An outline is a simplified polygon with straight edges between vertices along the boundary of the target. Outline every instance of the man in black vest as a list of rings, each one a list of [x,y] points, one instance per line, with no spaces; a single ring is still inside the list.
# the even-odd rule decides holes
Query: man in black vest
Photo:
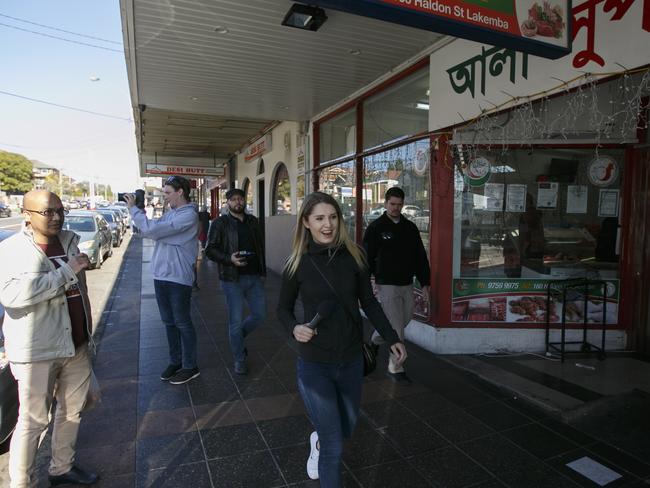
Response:
[[[264,240],[257,218],[245,212],[246,201],[244,192],[240,189],[232,188],[226,194],[228,210],[225,214],[214,220],[210,227],[205,256],[219,264],[219,275],[229,311],[229,339],[234,361],[234,372],[243,375],[248,373],[246,358],[245,337],[264,322],[266,314],[265,296],[263,279],[266,275]],[[251,313],[244,319],[243,312],[244,299]]]
[[[368,226],[364,234],[363,243],[367,253],[370,272],[374,275],[378,293],[378,298],[387,317],[402,341],[404,341],[404,330],[412,318],[414,306],[413,291],[413,277],[416,276],[421,286],[425,300],[429,300],[430,270],[429,262],[418,229],[415,224],[401,214],[405,196],[403,190],[397,187],[391,187],[385,194],[385,212]],[[410,379],[406,375],[403,367],[391,353],[388,366],[388,376],[396,382],[411,383]],[[372,338],[373,345],[383,344],[383,339],[375,332]]]

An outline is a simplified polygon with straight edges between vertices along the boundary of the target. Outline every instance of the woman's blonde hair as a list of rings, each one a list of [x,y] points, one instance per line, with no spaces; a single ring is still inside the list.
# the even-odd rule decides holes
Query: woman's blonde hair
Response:
[[[299,267],[302,257],[306,253],[309,240],[310,230],[305,227],[304,223],[312,213],[316,205],[322,203],[330,205],[335,208],[338,219],[338,226],[334,241],[334,247],[339,247],[344,246],[356,262],[361,269],[366,266],[365,258],[360,249],[350,237],[345,227],[341,210],[339,204],[331,195],[317,191],[308,195],[303,202],[299,211],[293,237],[292,251],[285,265],[285,271],[289,276],[293,276]]]

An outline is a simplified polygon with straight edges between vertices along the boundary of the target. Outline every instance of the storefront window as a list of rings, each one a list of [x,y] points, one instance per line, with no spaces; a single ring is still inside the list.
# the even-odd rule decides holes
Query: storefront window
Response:
[[[400,187],[405,193],[405,200],[402,214],[416,225],[420,233],[427,255],[429,250],[429,229],[430,217],[429,213],[430,189],[429,164],[430,156],[428,138],[387,151],[364,158],[363,209],[363,216],[362,223],[364,232],[369,224],[384,213],[384,198],[386,190],[394,186]],[[416,283],[415,296],[416,307],[415,313],[424,316],[428,315],[427,304],[421,293],[419,283]]]
[[[545,322],[546,290],[549,280],[576,278],[607,280],[609,318],[616,317],[618,301],[619,253],[619,221],[624,155],[624,150],[559,148],[517,149],[493,151],[455,146],[455,193],[453,247],[454,305],[452,319],[456,321]],[[602,301],[590,299],[588,306],[589,317],[584,317],[584,302],[567,306],[567,322],[599,322],[597,311],[602,310]],[[561,306],[552,304],[549,313],[553,322],[560,321]]]
[[[291,188],[288,171],[285,165],[281,163],[277,168],[273,182],[273,200],[272,215],[282,215],[291,214]]]
[[[245,194],[246,204],[246,209],[247,213],[253,213],[253,198],[252,185],[250,179],[246,178],[243,185],[243,190]]]
[[[320,160],[321,164],[340,157],[354,153],[356,149],[356,111],[352,109],[336,116],[320,125]]]
[[[428,131],[429,103],[429,67],[427,66],[365,101],[363,107],[364,120],[363,127],[363,137],[364,149],[372,148],[404,136],[417,134]]]
[[[340,204],[345,224],[350,237],[354,239],[356,226],[355,221],[356,198],[354,161],[344,163],[322,169],[319,173],[319,188],[320,190],[333,196]]]

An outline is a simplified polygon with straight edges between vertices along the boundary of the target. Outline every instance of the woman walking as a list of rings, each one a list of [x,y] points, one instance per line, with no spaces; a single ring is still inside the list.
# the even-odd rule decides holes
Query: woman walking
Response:
[[[362,342],[362,321],[358,306],[360,304],[372,324],[386,341],[401,364],[406,358],[406,351],[373,294],[366,262],[363,253],[347,234],[339,205],[329,194],[315,192],[307,196],[301,207],[293,239],[292,252],[285,266],[277,312],[280,319],[299,343],[299,356],[297,366],[298,386],[309,416],[315,430],[310,436],[311,452],[307,462],[307,472],[311,479],[320,479],[321,488],[341,488],[341,459],[344,439],[352,436],[359,413],[363,375]],[[299,294],[303,305],[304,316],[302,321],[297,320],[293,309]],[[314,329],[307,323],[318,313],[325,316]],[[328,315],[325,309],[334,309]]]

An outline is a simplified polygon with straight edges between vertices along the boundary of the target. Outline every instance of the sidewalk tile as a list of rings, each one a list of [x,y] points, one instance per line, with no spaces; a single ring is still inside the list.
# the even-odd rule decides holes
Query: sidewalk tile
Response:
[[[203,405],[195,405],[194,409],[196,416],[196,421],[198,429],[208,429],[222,426],[244,424],[253,421],[246,404],[240,400],[237,401],[207,404]]]
[[[403,455],[407,457],[446,446],[449,443],[421,421],[395,425],[390,425],[381,431],[396,444]]]
[[[289,446],[306,442],[314,428],[306,415],[300,415],[261,421],[258,424],[264,438],[271,449],[281,447]]]
[[[364,487],[401,488],[405,487],[412,488],[423,488],[431,486],[416,470],[404,461],[399,461],[392,463],[386,464],[354,471],[354,474]]]
[[[234,455],[266,450],[266,446],[257,428],[256,424],[251,422],[244,424],[224,426],[212,429],[201,430],[200,433],[206,453],[207,459],[223,458]]]
[[[467,409],[467,412],[477,418],[490,427],[498,431],[504,430],[523,425],[529,424],[533,421],[498,401],[494,401]]]
[[[577,448],[577,445],[563,437],[538,424],[529,424],[502,432],[503,435],[522,448],[541,459],[548,459]]]
[[[414,457],[410,462],[418,471],[436,487],[455,488],[465,488],[483,482],[491,480],[492,476],[460,451],[453,447],[449,447],[438,450],[425,453]]]
[[[197,430],[196,423],[193,410],[189,407],[169,410],[148,411],[138,418],[137,435],[138,439],[184,433],[193,432]]]
[[[283,395],[271,396],[260,398],[255,398],[247,399],[246,403],[253,417],[256,421],[267,420],[295,415],[305,414],[305,409],[302,400],[298,394],[285,394]]]
[[[213,488],[205,461],[196,463],[179,466],[175,465],[160,469],[152,470],[138,473],[136,488],[177,488],[181,487],[194,488]]]
[[[343,460],[349,468],[353,470],[358,468],[380,464],[400,459],[400,455],[387,440],[376,431],[371,430],[357,429],[351,439],[347,440],[344,446]]]
[[[267,450],[266,452],[247,453],[226,458],[212,460],[208,461],[214,484],[215,487],[234,488],[268,488],[280,486],[284,486],[284,481],[270,454]]]
[[[199,436],[197,432],[146,438],[138,440],[136,446],[136,471],[141,472],[153,469],[199,462],[204,460],[204,457]]]

